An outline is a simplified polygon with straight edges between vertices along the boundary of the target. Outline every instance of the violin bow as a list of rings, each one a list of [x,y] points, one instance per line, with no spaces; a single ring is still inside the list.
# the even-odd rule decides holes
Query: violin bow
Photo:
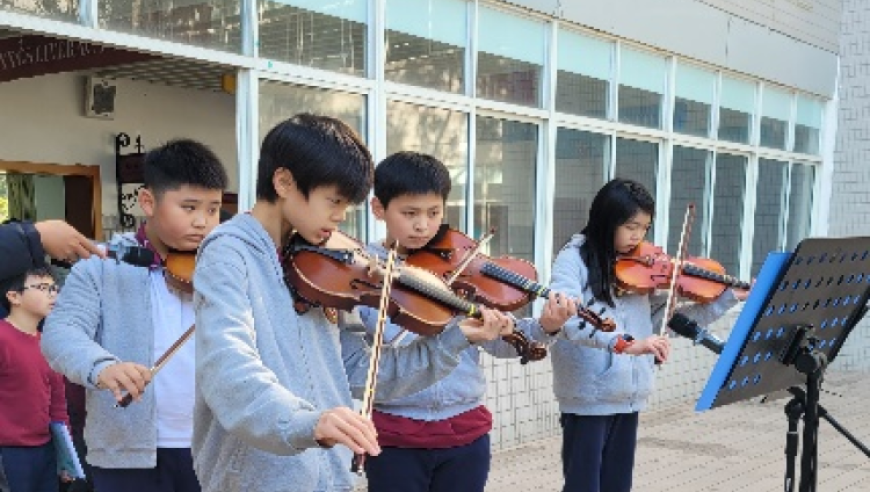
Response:
[[[459,276],[490,240],[493,237],[495,230],[491,229],[490,231],[481,237],[476,246],[472,250],[468,252],[449,278],[445,281],[449,287]]]
[[[163,368],[168,361],[191,337],[194,333],[195,329],[195,325],[191,325],[157,360],[150,370],[152,374],[152,378]],[[128,393],[120,401],[115,404],[115,408],[125,408],[131,404],[133,400],[132,394]]]
[[[382,350],[383,341],[395,264],[397,247],[396,241],[389,251],[384,269],[384,273],[378,315],[370,357],[365,389],[360,410],[361,416],[371,420],[377,383],[377,376]],[[354,455],[350,471],[361,475],[364,467],[365,454]]]
[[[688,250],[689,237],[695,216],[695,207],[694,203],[689,203],[687,207],[681,232],[677,255],[672,261],[672,271],[670,285],[668,289],[664,315],[659,333],[663,336],[668,328],[667,325],[674,313],[676,305],[677,284],[682,271],[683,262]]]

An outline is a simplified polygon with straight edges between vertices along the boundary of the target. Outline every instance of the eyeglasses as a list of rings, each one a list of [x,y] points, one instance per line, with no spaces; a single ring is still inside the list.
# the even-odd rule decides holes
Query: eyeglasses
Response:
[[[37,290],[51,294],[58,294],[60,290],[60,286],[58,284],[50,283],[41,283],[22,287],[22,290],[33,289]]]

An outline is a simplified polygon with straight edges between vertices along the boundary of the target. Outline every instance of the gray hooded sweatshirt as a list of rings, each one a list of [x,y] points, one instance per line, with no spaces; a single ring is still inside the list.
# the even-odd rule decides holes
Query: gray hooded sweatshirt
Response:
[[[614,307],[608,306],[603,316],[612,318],[616,324],[616,331],[611,333],[594,331],[575,317],[568,321],[552,346],[552,360],[554,379],[554,391],[562,413],[582,415],[607,415],[638,412],[645,409],[654,384],[654,359],[652,355],[636,356],[612,353],[613,344],[619,334],[628,334],[639,340],[652,336],[654,325],[661,321],[664,299],[660,296],[627,294],[622,296],[614,296]],[[550,289],[587,302],[594,296],[588,284],[588,271],[580,254],[580,248],[585,241],[584,235],[574,235],[554,260]],[[702,325],[710,324],[738,302],[732,291],[727,289],[717,300],[705,305],[689,305],[677,309]],[[593,308],[596,312],[604,303],[596,303]]]
[[[50,367],[87,389],[85,437],[88,447],[87,461],[92,465],[105,468],[154,468],[156,464],[157,434],[155,392],[146,390],[141,400],[124,409],[115,408],[115,400],[111,392],[96,388],[97,377],[103,369],[120,361],[135,362],[149,367],[154,361],[154,326],[152,320],[150,269],[93,257],[76,263],[67,277],[55,307],[46,319],[40,347]],[[114,237],[111,243],[137,246],[135,236],[131,233]]]
[[[351,388],[364,388],[369,352],[364,330],[358,321],[342,328],[329,323],[318,308],[301,315],[296,312],[273,241],[257,220],[244,213],[217,227],[202,243],[195,272],[197,379],[193,444],[194,466],[204,492],[301,492],[352,491],[355,482],[350,470],[351,450],[339,445],[329,449],[320,448],[314,439],[314,429],[323,411],[339,406],[353,407]],[[449,373],[459,364],[461,353],[470,346],[462,331],[454,328],[406,347],[385,348],[379,368],[378,397],[394,398],[421,390]]]

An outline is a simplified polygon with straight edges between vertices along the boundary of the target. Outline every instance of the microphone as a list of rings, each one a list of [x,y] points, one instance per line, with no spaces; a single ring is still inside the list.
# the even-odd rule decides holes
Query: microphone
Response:
[[[694,344],[700,344],[717,354],[721,354],[726,343],[705,329],[700,327],[695,321],[680,313],[675,313],[668,323],[668,327],[681,336],[694,340]]]
[[[123,245],[118,244],[112,245],[104,243],[97,243],[97,247],[106,253],[107,257],[120,262],[124,262],[137,267],[149,267],[155,262],[155,254],[150,250],[144,247]],[[65,260],[51,259],[51,264],[65,268],[72,268],[73,262]]]
[[[144,247],[134,246],[100,244],[99,247],[106,251],[107,257],[139,267],[150,267],[155,261],[155,256],[154,252]]]

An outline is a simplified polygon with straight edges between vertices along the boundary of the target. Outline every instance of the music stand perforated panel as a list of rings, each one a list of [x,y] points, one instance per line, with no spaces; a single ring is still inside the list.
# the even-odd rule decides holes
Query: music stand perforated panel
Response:
[[[831,361],[842,346],[870,296],[870,237],[852,238],[815,238],[802,241],[794,253],[771,253],[765,262],[753,288],[696,406],[699,411],[779,391],[805,382],[806,377],[794,368],[780,362],[780,356],[792,339],[798,325],[812,325],[818,342],[815,348]]]

